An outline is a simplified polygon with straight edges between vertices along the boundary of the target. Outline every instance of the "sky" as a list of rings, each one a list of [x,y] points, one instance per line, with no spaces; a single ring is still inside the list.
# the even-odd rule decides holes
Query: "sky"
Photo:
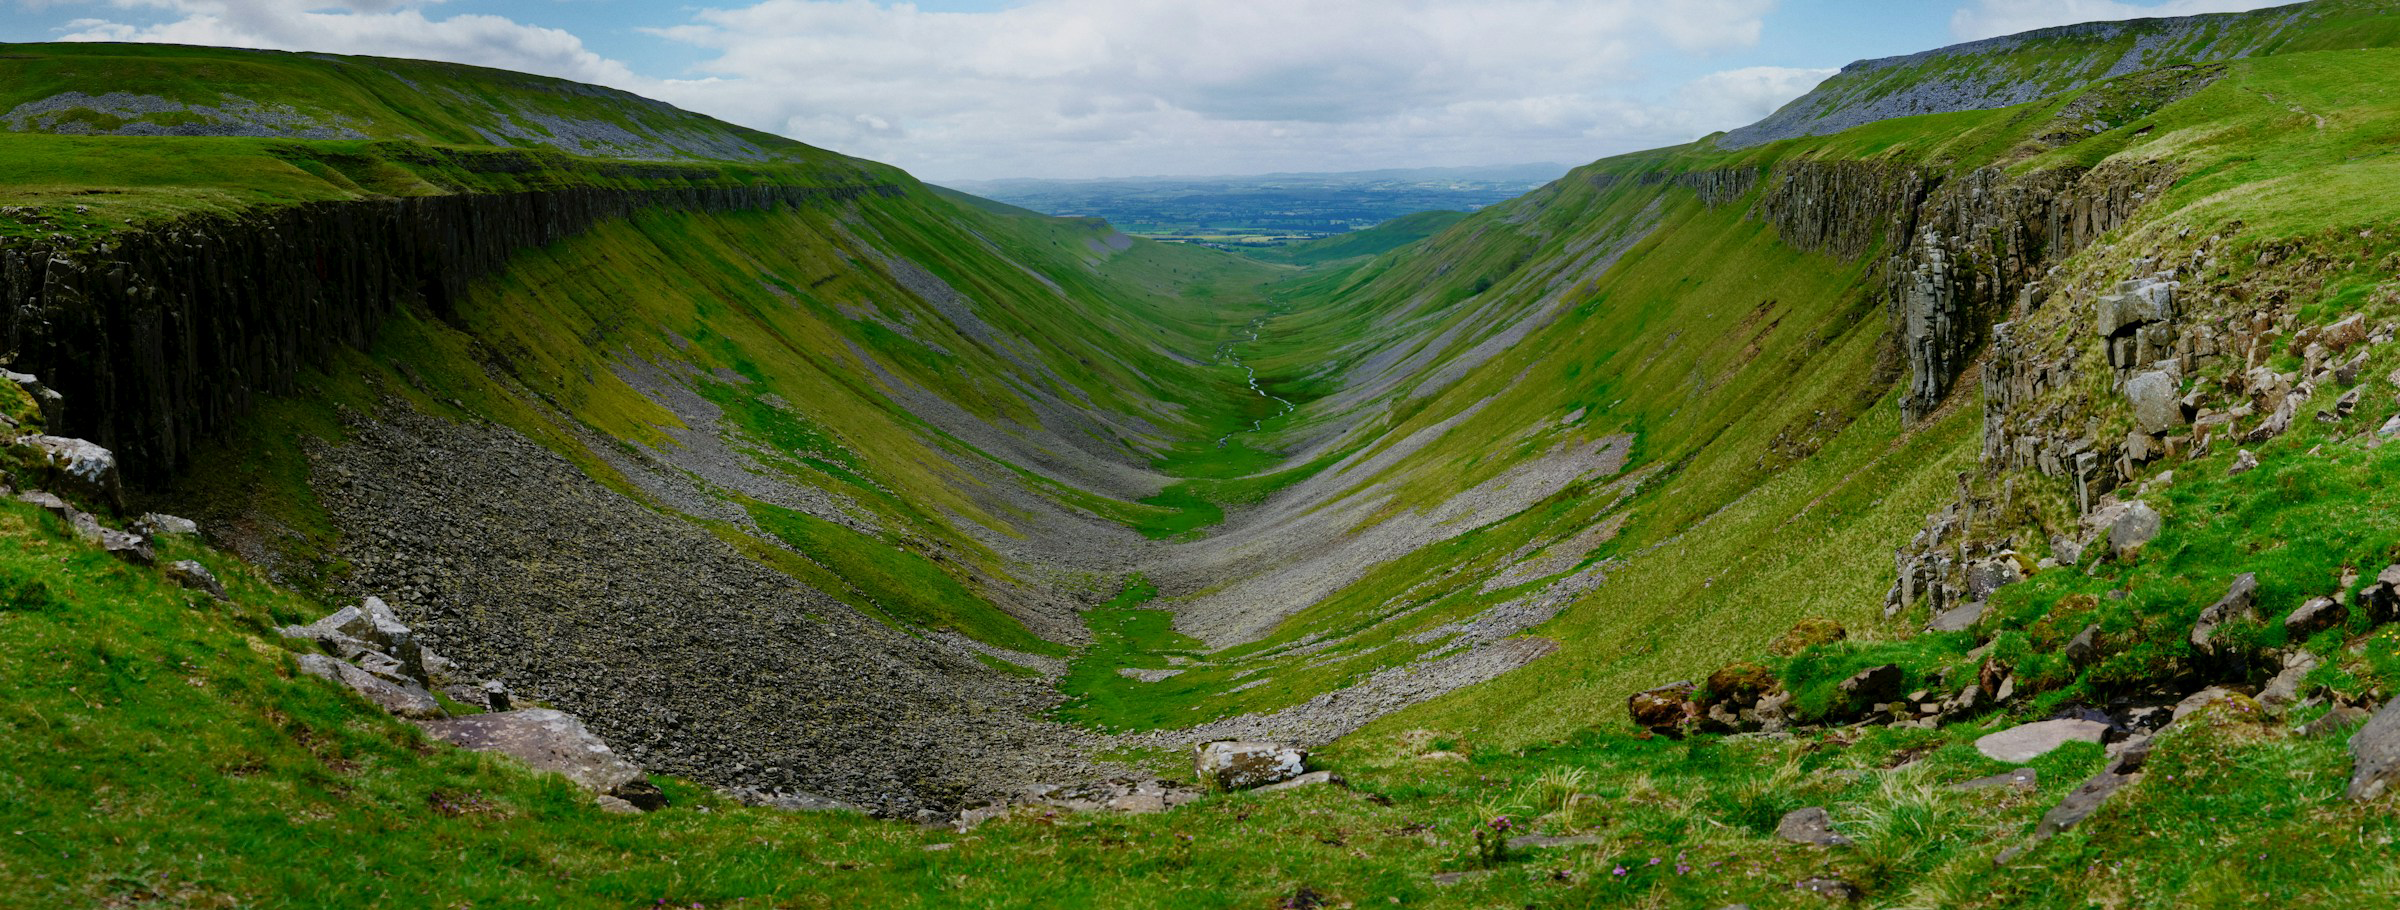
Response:
[[[689,5],[629,0],[0,0],[0,41],[149,41],[439,59],[603,83],[818,146],[894,164],[930,180],[1244,174],[1585,161],[1683,142],[1757,120],[1850,62],[2070,22],[2254,9],[2282,0],[930,0],[765,0]]]

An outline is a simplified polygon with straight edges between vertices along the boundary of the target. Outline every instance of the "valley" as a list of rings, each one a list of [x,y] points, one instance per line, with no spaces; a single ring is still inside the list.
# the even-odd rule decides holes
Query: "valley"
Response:
[[[1511,199],[1248,256],[1134,236],[1110,219],[1045,216],[606,88],[450,63],[155,45],[13,44],[0,54],[0,411],[8,425],[0,554],[0,891],[49,905],[1338,906],[2389,906],[2400,737],[2400,526],[2390,521],[2400,422],[2400,83],[2400,16],[2361,0],[2063,29],[1855,65],[1757,127],[1593,162]],[[554,710],[584,731],[608,782],[466,747],[458,730]],[[1194,762],[1225,741],[1306,752],[1263,788]]]

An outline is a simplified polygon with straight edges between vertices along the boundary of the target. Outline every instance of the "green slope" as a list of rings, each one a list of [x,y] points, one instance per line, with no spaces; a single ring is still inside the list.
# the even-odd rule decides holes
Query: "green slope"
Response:
[[[1800,905],[1793,881],[1840,876],[1890,906],[2384,905],[2397,888],[2380,859],[2397,830],[2387,803],[2346,802],[2342,739],[2301,737],[2284,721],[2218,708],[2171,728],[2142,784],[2023,861],[1994,865],[2062,795],[2107,762],[2096,746],[2042,758],[2037,790],[1954,792],[1945,785],[2005,769],[1969,745],[1980,734],[2190,676],[2182,633],[2233,572],[2256,571],[2278,617],[2306,595],[2356,592],[2400,547],[2379,522],[2400,457],[2369,433],[2394,407],[2372,389],[2355,415],[2249,445],[2261,467],[2229,475],[2235,445],[2138,469],[2170,527],[2136,558],[2047,570],[1999,592],[1976,631],[1923,635],[1924,609],[1884,618],[1894,552],[1963,493],[1999,516],[1960,544],[2044,553],[2075,516],[2070,485],[1982,462],[1984,406],[1974,372],[1924,421],[1899,419],[1905,366],[1887,307],[1890,247],[1881,233],[1847,255],[1806,248],[1767,216],[1775,175],[1831,163],[2032,178],[2058,169],[2164,165],[2176,175],[2123,227],[2058,265],[2054,304],[2014,315],[2014,342],[2100,368],[2040,400],[2107,439],[2131,425],[2086,322],[2094,293],[2162,262],[2182,263],[2193,324],[2289,316],[2263,355],[2278,370],[2304,365],[2290,332],[2361,312],[2373,323],[2400,316],[2391,276],[2400,107],[2400,51],[2346,48],[2388,41],[2363,7],[2335,3],[2186,97],[2142,73],[2093,85],[2034,50],[1973,61],[2063,74],[2065,91],[2009,107],[1884,120],[1836,134],[1729,151],[1707,143],[1599,161],[1540,191],[1378,250],[1392,233],[1294,273],[1199,249],[1118,240],[1104,225],[1030,217],[908,182],[898,199],[856,209],[703,216],[651,212],[521,256],[446,321],[404,312],[377,343],[328,369],[324,397],[270,405],[217,461],[242,466],[178,495],[276,518],[301,534],[290,558],[335,579],[339,538],[309,488],[301,437],[340,438],[343,412],[394,394],[418,410],[512,426],[621,492],[646,496],[593,439],[670,451],[688,423],[611,368],[627,359],[676,365],[781,482],[840,495],[854,523],[721,490],[749,518],[708,527],[793,578],[906,630],[953,630],[1022,656],[1069,655],[1062,718],[1105,729],[1148,730],[1293,707],[1438,658],[1460,623],[1556,589],[1538,661],[1384,716],[1321,753],[1356,789],[1223,797],[1159,816],[1028,817],[955,833],[737,809],[670,780],[682,808],[613,820],[498,764],[415,758],[405,727],[286,677],[288,659],[241,637],[317,611],[305,571],[277,589],[226,555],[191,550],[236,579],[239,607],[194,610],[151,574],[107,563],[28,508],[10,505],[5,660],[15,690],[11,816],[14,891],[73,903],[173,893],[186,903],[552,897],[568,903],[775,901],[794,905],[1253,906],[1287,900],[1438,905]],[[1765,739],[1628,733],[1628,694],[1758,660],[1816,717],[1852,671],[1892,662],[1912,687],[1955,687],[1988,659],[2005,663],[2028,696],[1935,730],[1860,726]],[[1107,528],[1130,551],[1142,535],[1185,539],[1153,565],[1175,578],[1034,579],[1010,542],[1050,530],[1051,514]],[[2345,700],[2400,687],[2392,636],[2363,613],[2301,639],[2268,622],[2232,634],[2261,649],[2300,648],[2325,662],[2308,683]],[[1237,569],[1202,581],[1173,555],[1270,536],[1287,522],[1336,550],[1387,532],[1406,543],[1316,574],[1323,594],[1257,611],[1235,596],[1250,579],[1310,572],[1309,553],[1252,551]],[[371,879],[278,871],[386,825],[411,829],[394,869]],[[1498,815],[1585,843],[1520,855],[1453,886],[1431,876],[1477,870],[1473,835]],[[242,168],[276,157],[268,140],[219,139],[228,165],[193,181],[223,205],[258,203]],[[1819,852],[1773,839],[1782,812],[1826,805],[1857,848]],[[1143,418],[1151,430],[1104,437],[1043,429],[1050,401]],[[1805,617],[1841,621],[1850,640],[1770,658],[1769,643]],[[967,322],[877,255],[913,262],[970,301]],[[118,816],[175,818],[120,841],[83,808],[95,788]],[[1074,584],[1096,610],[1045,614],[1012,591]],[[147,148],[163,139],[14,137],[28,149]],[[1621,439],[1622,469],[1571,471],[1557,457]],[[2085,626],[2102,630],[2107,659],[2073,666],[2057,654]],[[177,723],[213,732],[137,760],[129,749]],[[2185,388],[2230,401],[2241,369],[2215,365]],[[1705,200],[1687,174],[1765,175]],[[2400,362],[2381,345],[2352,380],[2370,386]],[[288,818],[327,818],[328,842],[290,836]],[[508,857],[453,878],[446,856]],[[1894,86],[1961,74],[1938,59]],[[1098,460],[1134,468],[1142,483],[1085,470]],[[1006,477],[1042,504],[986,495]],[[606,174],[586,159],[557,158],[557,173]],[[2206,817],[2208,837],[2155,836]],[[1093,644],[1041,622],[1088,622]],[[1144,683],[1116,670],[1181,671]]]

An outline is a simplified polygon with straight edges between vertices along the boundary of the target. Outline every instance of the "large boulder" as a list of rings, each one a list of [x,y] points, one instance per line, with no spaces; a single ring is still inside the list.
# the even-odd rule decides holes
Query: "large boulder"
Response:
[[[100,503],[113,510],[123,510],[124,494],[117,459],[109,450],[89,441],[55,436],[37,435],[22,438],[18,441],[32,463],[28,466],[44,476],[51,486],[89,502]]]
[[[2025,724],[1981,737],[1975,743],[1977,750],[1993,760],[2012,764],[2029,762],[2071,742],[2101,743],[2109,729],[2108,724],[2090,720],[2069,718]]]
[[[1243,790],[1293,779],[1304,773],[1308,752],[1298,748],[1269,742],[1217,741],[1196,745],[1194,749],[1194,773],[1199,780],[1225,790]]]
[[[601,738],[591,733],[576,717],[559,711],[537,708],[426,721],[420,725],[430,736],[469,750],[509,755],[537,770],[559,773],[588,791],[623,796],[619,791],[640,789],[628,785],[646,781],[640,768],[616,755]]]
[[[2163,371],[2150,371],[2137,374],[2125,382],[2123,390],[2133,407],[2135,421],[2141,432],[2150,435],[2162,433],[2182,424],[2182,415],[2175,377]]]
[[[2355,800],[2369,800],[2383,796],[2395,779],[2400,779],[2400,699],[2396,699],[2379,710],[2350,740],[2349,747],[2354,759],[2354,773],[2348,789],[2348,796]]]
[[[1634,725],[1656,732],[1673,734],[1698,721],[1702,712],[1692,698],[1696,687],[1689,681],[1682,681],[1635,693],[1627,699],[1627,710]]]
[[[2146,503],[2136,501],[2128,504],[2109,526],[2109,544],[2119,558],[2127,557],[2158,536],[2163,528],[2163,517]]]
[[[301,672],[335,681],[349,688],[390,713],[413,719],[429,719],[443,717],[445,713],[438,701],[423,688],[394,682],[371,673],[349,663],[320,654],[308,654],[297,659]]]
[[[2258,616],[2256,609],[2257,580],[2254,573],[2245,573],[2235,578],[2225,596],[2202,611],[2189,635],[2189,643],[2203,654],[2213,654],[2217,652],[2216,631],[2220,625],[2237,617],[2244,617],[2255,621]]]

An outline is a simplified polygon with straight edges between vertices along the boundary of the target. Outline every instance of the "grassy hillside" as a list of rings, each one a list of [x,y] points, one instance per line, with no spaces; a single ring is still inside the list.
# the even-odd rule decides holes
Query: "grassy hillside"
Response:
[[[2400,89],[2359,78],[2400,64],[2371,9],[2338,2],[2219,23],[2278,22],[2264,51],[2205,71],[2087,73],[2083,32],[1883,69],[1894,91],[2016,65],[2058,80],[2024,103],[1903,118],[1735,150],[1710,142],[1599,161],[1533,194],[1471,215],[1390,225],[1296,269],[1121,237],[1101,223],[1034,217],[857,164],[900,194],[823,209],[704,215],[653,210],[519,255],[446,317],[403,311],[372,345],[323,366],[317,393],[270,404],[161,502],[199,512],[217,547],[168,542],[234,582],[222,607],[103,557],[30,505],[0,508],[8,718],[9,890],[71,904],[162,898],[196,905],[395,901],[953,906],[1814,906],[1796,882],[1839,878],[1876,906],[2388,906],[2392,800],[2348,801],[2346,740],[2308,722],[2400,691],[2395,635],[2364,607],[2313,628],[2279,622],[2311,596],[2359,605],[2400,544],[2383,522],[2400,453],[2382,444],[2400,348],[2365,338],[2400,313],[2392,223]],[[707,787],[754,781],[726,753],[650,752],[676,807],[632,819],[599,814],[558,781],[427,745],[406,726],[293,672],[270,626],[312,617],[351,594],[386,592],[436,634],[497,640],[585,602],[492,592],[525,558],[410,541],[412,499],[377,500],[385,485],[534,500],[470,458],[430,471],[393,434],[419,425],[496,429],[556,455],[584,482],[759,565],[884,629],[856,646],[897,666],[935,666],[973,713],[1026,718],[1026,738],[1073,735],[1112,772],[1179,777],[1182,746],[1221,735],[1302,740],[1350,786],[1216,796],[1154,816],[1025,809],[968,831],[735,807]],[[1952,187],[2057,186],[2139,196],[2129,221],[2042,268],[1938,410],[1904,422],[1910,267],[1923,241],[1889,227]],[[2167,707],[2208,683],[2236,689],[2158,732],[2145,771],[2089,819],[2027,852],[2044,812],[2120,757],[2080,742],[2035,759],[2036,783],[1957,789],[2008,768],[1973,742],[2026,721]],[[361,106],[409,141],[0,135],[63,161],[78,143],[222,150],[227,165],[156,193],[260,205],[241,168],[365,144],[394,161],[464,138]],[[1627,722],[1627,696],[1678,679],[1702,684],[1742,663],[1791,698],[1789,729],[1656,735]],[[1885,610],[1899,551],[2016,568],[1964,628],[1932,633],[1923,601]],[[2169,268],[2179,283],[2169,356],[2126,367],[2094,325],[2112,288]],[[596,688],[540,649],[483,658],[538,679],[617,742],[648,743],[653,722],[608,705],[670,696],[611,678]],[[2237,422],[2140,436],[2125,378],[2171,359],[2175,397]],[[2084,531],[2085,495],[2143,501],[2165,517],[2157,538],[2119,557]],[[2108,490],[1999,459],[1992,433],[2124,466]],[[2204,651],[2186,633],[2238,572],[2258,574],[2261,620],[2236,620]],[[1979,702],[1922,715],[1846,703],[1836,683],[1889,664],[1905,711],[1972,691]],[[1851,847],[1803,847],[1775,837],[1787,811],[1823,806]],[[1957,240],[1961,275],[1997,276],[2008,251],[2007,228]],[[639,549],[574,571],[637,581],[679,569]],[[540,174],[608,181],[610,159],[542,153]],[[919,740],[992,762],[1026,745],[994,738]],[[589,629],[556,650],[620,661],[615,630]],[[1531,833],[1571,839],[1489,855],[1477,840]],[[1841,624],[1839,640],[1777,642],[1806,619]],[[748,163],[711,157],[690,180],[739,179]],[[663,662],[690,647],[669,630],[638,642]],[[400,861],[357,875],[335,857],[374,850]],[[462,621],[435,608],[453,601],[513,608]],[[2297,417],[2285,432],[2249,434],[2282,401]],[[316,177],[306,199],[368,193]],[[763,617],[785,606],[718,593]],[[487,533],[471,514],[445,533]]]

